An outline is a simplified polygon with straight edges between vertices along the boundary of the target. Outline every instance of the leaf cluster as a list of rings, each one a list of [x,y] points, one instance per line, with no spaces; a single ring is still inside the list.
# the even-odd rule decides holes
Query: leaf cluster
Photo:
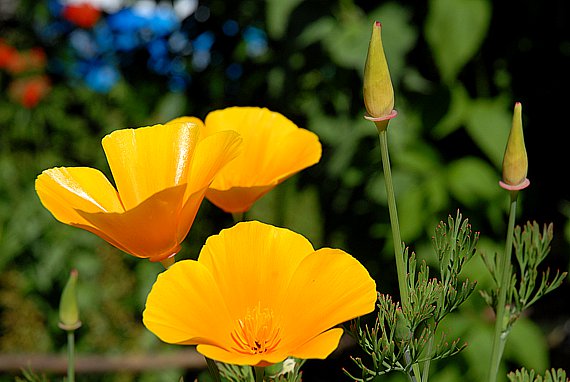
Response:
[[[301,366],[304,364],[305,360],[293,358],[288,358],[288,359],[280,363],[265,367],[265,372],[264,381],[271,382],[301,382],[302,378]],[[255,378],[253,370],[251,366],[236,365],[221,363],[215,363],[217,364],[222,382],[254,382]]]
[[[371,365],[367,367],[361,358],[354,358],[354,363],[363,371],[360,378],[347,374],[356,381],[369,381],[380,375],[393,371],[400,371],[410,375],[412,369],[420,364],[429,365],[430,361],[446,358],[456,354],[466,346],[458,340],[448,341],[445,335],[437,333],[439,323],[450,313],[458,308],[472,293],[477,283],[466,280],[461,282],[460,277],[464,265],[475,253],[479,234],[473,232],[467,219],[463,219],[458,210],[455,218],[449,216],[447,223],[442,222],[437,226],[433,240],[433,246],[438,259],[440,278],[430,278],[429,268],[423,260],[418,269],[415,253],[408,254],[408,249],[404,250],[407,273],[406,284],[409,290],[409,300],[401,304],[393,301],[390,295],[378,294],[378,314],[373,326],[361,326],[359,320],[354,321],[350,330],[363,350],[371,359]]]
[[[517,264],[515,272],[509,265],[505,270],[511,273],[510,282],[508,286],[506,303],[508,308],[507,332],[520,316],[526,310],[544,295],[559,287],[568,273],[556,271],[555,275],[551,277],[549,267],[539,276],[539,267],[550,251],[550,246],[553,236],[553,224],[544,225],[542,231],[537,222],[527,222],[523,229],[519,226],[515,227],[513,234],[513,247]],[[499,272],[498,261],[499,257],[496,253],[492,259],[483,256],[484,261],[495,283],[495,288],[490,291],[482,291],[481,293],[487,304],[497,311],[497,299],[499,287]]]
[[[538,374],[533,370],[529,371],[523,368],[514,372],[510,372],[507,376],[510,382],[568,382],[570,381],[567,377],[565,371],[561,369],[556,369],[546,370],[544,377]]]

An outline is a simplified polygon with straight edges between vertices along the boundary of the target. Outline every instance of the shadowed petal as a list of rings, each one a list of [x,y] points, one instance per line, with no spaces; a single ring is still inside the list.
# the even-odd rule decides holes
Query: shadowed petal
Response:
[[[275,184],[264,186],[240,187],[234,187],[224,190],[220,190],[209,188],[206,193],[207,199],[215,205],[229,213],[239,213],[248,211],[256,201],[274,188]]]
[[[126,252],[138,257],[147,258],[152,261],[160,261],[175,254],[179,251],[182,238],[178,234],[178,220],[182,207],[183,196],[185,192],[186,184],[169,188],[153,195],[134,208],[123,213],[90,213],[82,211],[77,211],[90,225],[107,234],[113,244],[118,243],[121,249],[126,249]]]

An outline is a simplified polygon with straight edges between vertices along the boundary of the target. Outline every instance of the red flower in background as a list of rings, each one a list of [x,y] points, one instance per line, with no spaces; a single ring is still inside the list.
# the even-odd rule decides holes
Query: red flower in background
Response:
[[[77,4],[70,4],[65,6],[63,10],[62,15],[65,19],[80,27],[85,28],[90,28],[94,26],[100,18],[101,14],[100,10],[96,8],[92,5],[88,3],[81,3]]]
[[[50,82],[48,77],[44,75],[37,75],[32,77],[18,78],[11,82],[8,89],[9,96],[15,101],[27,108],[34,108],[39,102],[50,90]]]
[[[0,39],[0,69],[3,69],[12,76],[12,81],[9,83],[7,93],[11,99],[27,108],[34,108],[39,102],[49,91],[51,87],[49,77],[43,73],[46,65],[47,59],[46,55],[43,49],[39,47],[35,47],[24,51],[19,51],[14,47],[6,43],[4,40]]]
[[[2,40],[0,38],[0,69],[4,69],[9,67],[14,60],[16,60],[18,55],[18,51],[12,46],[7,44]]]
[[[4,69],[12,75],[26,72],[43,70],[46,64],[46,55],[43,49],[38,47],[33,48],[26,51],[18,51],[17,49],[1,40],[0,41],[0,69]]]

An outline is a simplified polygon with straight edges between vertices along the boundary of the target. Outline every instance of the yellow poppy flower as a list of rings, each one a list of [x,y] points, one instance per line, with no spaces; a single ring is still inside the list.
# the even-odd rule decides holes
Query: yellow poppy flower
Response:
[[[200,127],[189,123],[169,123],[142,128],[117,130],[103,138],[102,143],[117,189],[113,186],[101,171],[85,167],[62,167],[45,170],[35,181],[36,191],[43,205],[60,221],[92,232],[123,251],[140,258],[148,258],[152,261],[162,261],[177,253],[192,224],[207,189],[217,172],[238,154],[241,140],[236,132],[224,132],[199,140]]]
[[[226,212],[233,213],[246,212],[260,198],[280,183],[300,171],[317,163],[321,157],[322,148],[317,135],[305,129],[300,128],[280,113],[257,107],[232,107],[210,112],[205,119],[205,136],[226,130],[236,130],[243,138],[243,150],[240,155],[217,174],[206,195],[207,199]],[[201,123],[199,119],[192,117],[183,117],[177,121],[190,121],[196,123]]]
[[[263,366],[283,361],[289,356],[305,359],[313,358],[324,359],[337,347],[343,330],[335,325],[373,311],[377,296],[375,283],[363,265],[350,255],[338,249],[325,248],[315,251],[307,239],[295,232],[254,221],[242,222],[207,239],[197,261],[187,260],[178,262],[159,275],[148,296],[143,316],[144,325],[162,340],[172,344],[197,345],[197,351],[209,358],[231,364]]]

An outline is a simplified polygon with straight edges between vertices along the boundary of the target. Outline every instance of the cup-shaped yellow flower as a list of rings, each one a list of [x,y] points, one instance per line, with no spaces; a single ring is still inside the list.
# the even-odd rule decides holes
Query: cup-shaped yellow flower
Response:
[[[234,130],[243,137],[243,149],[241,154],[217,174],[206,195],[207,199],[226,212],[233,213],[247,212],[256,201],[286,179],[300,171],[317,163],[321,159],[322,148],[317,135],[305,129],[300,128],[282,114],[258,107],[232,107],[213,111],[205,117],[205,136],[226,130]],[[200,120],[194,117],[184,117],[178,120],[200,123]]]
[[[363,265],[342,250],[327,248],[315,250],[306,238],[289,230],[253,221],[239,223],[208,238],[197,260],[181,260],[159,275],[148,296],[143,316],[144,325],[164,342],[186,345],[197,345],[197,351],[209,358],[231,364],[262,366],[280,362],[291,356],[303,359],[324,359],[337,347],[343,330],[335,325],[373,311],[377,296],[375,283]]]
[[[218,171],[239,154],[241,138],[234,132],[224,132],[199,140],[200,126],[189,123],[168,123],[163,125],[117,130],[103,138],[102,143],[117,189],[113,186],[101,171],[85,167],[62,167],[45,170],[36,180],[35,187],[42,204],[61,222],[87,230],[94,233],[121,250],[137,257],[148,258],[152,261],[162,261],[177,253],[192,224],[207,189]]]
[[[389,120],[397,115],[394,109],[394,92],[386,58],[384,51],[381,35],[382,26],[380,21],[374,22],[364,70],[363,89],[363,95],[365,107],[368,114],[366,118],[374,122],[379,130],[384,130],[387,126]]]
[[[504,189],[514,191],[526,188],[530,183],[527,178],[528,166],[528,159],[524,141],[522,122],[522,106],[520,102],[516,102],[514,108],[512,126],[509,135],[503,159],[502,168],[502,180],[500,184]]]

